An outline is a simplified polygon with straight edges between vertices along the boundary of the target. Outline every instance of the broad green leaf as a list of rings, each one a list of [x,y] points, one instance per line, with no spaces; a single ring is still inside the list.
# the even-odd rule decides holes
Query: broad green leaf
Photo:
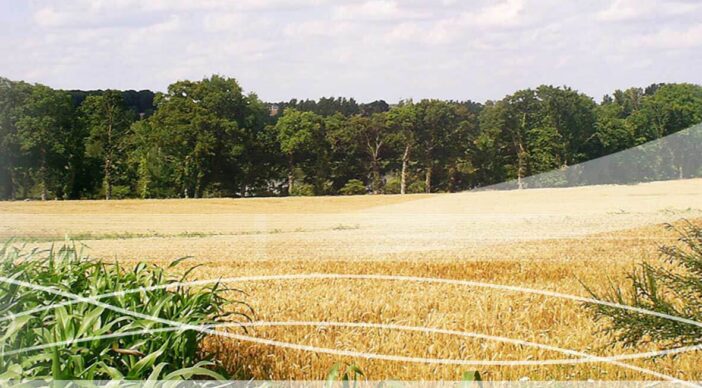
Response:
[[[29,321],[33,319],[33,316],[26,315],[21,317],[13,319],[8,326],[6,331],[2,337],[0,337],[0,342],[3,342],[18,333]]]
[[[12,364],[7,367],[5,372],[1,374],[0,375],[0,381],[10,380],[14,379],[18,379],[22,378],[23,369],[20,365],[16,364]]]
[[[94,324],[98,321],[101,315],[104,311],[104,307],[96,307],[87,314],[83,316],[83,319],[77,334],[78,339],[79,338],[86,334],[89,329],[93,329]],[[93,335],[96,333],[88,333]]]
[[[127,375],[127,379],[136,379],[140,377],[145,371],[152,367],[158,358],[164,353],[165,346],[160,349],[145,356],[138,361],[129,371]]]
[[[224,376],[209,369],[202,367],[202,363],[198,363],[196,366],[185,368],[183,368],[168,374],[164,377],[164,380],[186,379],[190,379],[194,376],[206,376],[216,380],[227,380]]]

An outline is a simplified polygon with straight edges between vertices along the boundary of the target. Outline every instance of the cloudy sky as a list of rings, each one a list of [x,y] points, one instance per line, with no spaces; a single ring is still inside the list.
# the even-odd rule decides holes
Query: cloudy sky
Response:
[[[235,77],[247,91],[254,91],[267,101],[326,96],[352,96],[363,102],[381,98],[391,102],[404,98],[494,99],[518,89],[542,84],[568,85],[600,99],[602,95],[618,88],[647,85],[653,82],[702,82],[702,1],[614,0],[610,1],[516,0],[473,1],[453,0],[381,0],[359,1],[325,0],[70,0],[42,1],[0,0],[0,77],[44,83],[56,88],[106,88],[163,90],[177,79],[198,79],[214,73]]]

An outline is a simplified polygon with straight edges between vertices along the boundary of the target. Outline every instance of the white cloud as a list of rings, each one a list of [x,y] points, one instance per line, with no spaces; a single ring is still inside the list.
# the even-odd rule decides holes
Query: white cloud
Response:
[[[51,3],[36,10],[33,16],[36,23],[43,27],[77,27],[81,26],[100,27],[139,25],[164,15],[176,13],[211,12],[216,16],[236,14],[238,12],[263,12],[279,10],[290,10],[303,9],[323,3],[326,0],[238,0],[234,1],[224,0],[152,0],[148,1],[134,0],[81,0],[65,1]]]
[[[298,23],[292,23],[285,26],[284,31],[285,36],[292,38],[317,37],[337,37],[346,35],[359,33],[359,30],[357,29],[350,23],[342,21],[320,20],[312,20]]]
[[[506,0],[486,7],[475,12],[468,12],[462,15],[462,22],[469,25],[488,28],[501,27],[512,27],[520,25],[524,22],[524,0]]]
[[[697,24],[685,29],[679,29],[665,28],[653,33],[630,39],[630,43],[635,47],[648,47],[658,49],[690,49],[702,46],[702,24]]]
[[[196,79],[214,73],[236,77],[247,90],[257,91],[263,99],[312,98],[331,94],[352,96],[361,100],[433,97],[454,98],[498,98],[508,92],[540,83],[569,84],[597,97],[616,88],[673,80],[702,82],[702,76],[696,70],[702,62],[702,2],[643,0],[588,1],[536,0],[235,0],[66,0],[28,2],[21,6],[0,1],[0,46],[14,53],[0,57],[0,75],[67,88],[150,88],[163,91],[170,82],[184,78]]]
[[[354,3],[346,4],[335,7],[333,14],[335,19],[355,21],[388,21],[419,18],[426,17],[424,13],[401,6],[396,1],[388,0],[373,0],[360,3]]]
[[[231,30],[242,28],[246,21],[246,17],[244,14],[235,12],[228,12],[224,13],[212,13],[205,16],[203,24],[205,30],[213,32]]]
[[[609,7],[597,13],[597,19],[602,21],[615,22],[643,20],[664,16],[685,15],[700,9],[700,4],[696,3],[672,1],[640,0],[614,0]]]

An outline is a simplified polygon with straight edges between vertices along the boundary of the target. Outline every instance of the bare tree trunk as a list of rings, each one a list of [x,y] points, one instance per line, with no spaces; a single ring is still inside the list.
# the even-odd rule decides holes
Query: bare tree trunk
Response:
[[[42,201],[46,201],[48,195],[46,187],[46,183],[44,179],[42,179],[42,184],[41,182],[42,187],[41,198]]]
[[[425,172],[425,192],[427,193],[431,193],[431,184],[433,168],[431,162],[427,164]]]
[[[517,179],[518,189],[520,190],[524,189],[524,185],[523,180],[526,174],[526,163],[527,153],[523,143],[522,134],[526,129],[526,113],[523,113],[520,128],[518,132],[513,137],[515,145],[517,149],[517,157],[518,161],[517,172]]]
[[[291,154],[288,159],[288,195],[292,196],[293,194],[294,180],[294,167],[292,158]]]
[[[371,164],[371,184],[372,194],[379,194],[381,187],[380,160],[380,152],[383,145],[383,141],[380,141],[377,135],[372,139],[366,139],[366,144]]]
[[[150,180],[147,163],[146,156],[141,156],[139,163],[138,170],[139,181],[138,179],[139,184],[140,198],[144,199],[148,198],[149,194],[149,190]]]
[[[112,196],[112,192],[111,169],[111,164],[112,162],[110,157],[107,157],[105,161],[104,172],[105,179],[104,177],[104,179],[106,192],[105,193],[105,198],[106,200],[110,200]]]
[[[433,150],[435,146],[433,143],[426,145],[424,156],[425,156],[425,193],[431,193],[432,187],[433,160]]]
[[[380,176],[380,167],[377,159],[374,159],[372,163],[372,193],[375,194],[379,194],[380,190],[381,179]]]
[[[520,190],[524,188],[523,178],[525,177],[526,173],[526,152],[524,149],[523,144],[519,143],[518,160],[517,178],[518,188]]]
[[[189,194],[190,176],[191,175],[190,170],[190,156],[186,156],[184,162],[183,161],[184,165],[182,176],[182,185],[184,196],[184,198],[188,199],[189,198]]]
[[[30,180],[27,171],[22,171],[18,179],[19,181],[19,186],[17,186],[21,188],[21,198],[25,199],[29,198],[30,193],[29,195]]]
[[[402,161],[401,181],[400,192],[402,195],[406,194],[407,172],[409,161],[410,149],[411,149],[410,145],[407,145],[403,154]]]

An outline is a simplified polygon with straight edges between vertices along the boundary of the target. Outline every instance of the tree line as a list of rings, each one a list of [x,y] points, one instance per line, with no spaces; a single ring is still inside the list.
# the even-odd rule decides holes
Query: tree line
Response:
[[[314,195],[455,192],[515,179],[521,188],[524,177],[589,160],[654,140],[702,122],[702,86],[690,84],[659,84],[613,92],[599,101],[568,87],[541,86],[512,93],[501,100],[478,103],[471,101],[405,100],[391,106],[382,100],[360,105],[354,99],[336,98],[268,103],[262,101],[253,93],[245,93],[235,79],[215,75],[200,81],[179,81],[171,84],[166,92],[154,94],[148,91],[67,91],[0,78],[0,199],[159,198],[188,198],[234,196]]]

